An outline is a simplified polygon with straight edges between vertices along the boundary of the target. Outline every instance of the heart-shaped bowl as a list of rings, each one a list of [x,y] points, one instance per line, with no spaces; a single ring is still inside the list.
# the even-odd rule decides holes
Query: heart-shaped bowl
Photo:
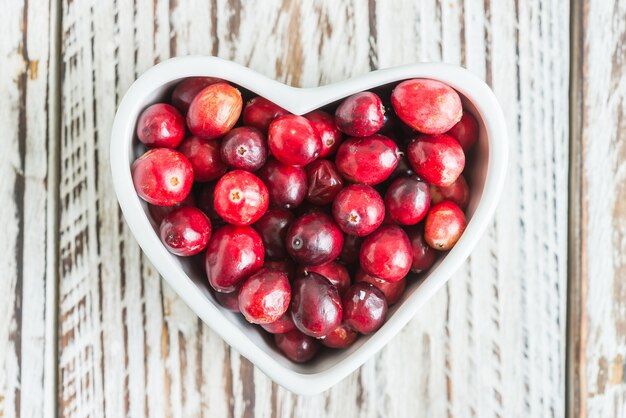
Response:
[[[492,218],[504,183],[507,164],[507,136],[503,113],[493,93],[485,83],[464,68],[447,64],[433,63],[416,64],[381,70],[334,84],[315,88],[296,88],[277,82],[238,64],[214,57],[190,56],[167,60],[148,70],[133,83],[121,101],[113,124],[110,153],[113,181],[118,200],[127,222],[138,243],[161,275],[195,313],[231,346],[277,383],[297,394],[314,394],[326,390],[355,370],[385,345],[415,314],[420,307],[445,283],[467,258]],[[227,311],[218,304],[208,289],[206,276],[188,262],[169,253],[160,241],[156,225],[149,216],[147,206],[136,194],[131,177],[131,165],[142,149],[135,136],[136,122],[141,111],[150,105],[164,99],[178,81],[190,76],[206,76],[222,78],[266,98],[293,113],[300,115],[337,101],[354,93],[412,78],[427,78],[439,80],[451,86],[460,93],[464,107],[475,115],[479,123],[479,140],[473,152],[472,163],[466,174],[471,187],[470,203],[466,212],[468,223],[466,230],[453,249],[446,254],[427,272],[410,281],[401,300],[389,310],[387,320],[376,333],[359,338],[348,350],[326,350],[310,363],[296,364],[284,357],[274,345],[272,339],[250,324],[240,315]]]

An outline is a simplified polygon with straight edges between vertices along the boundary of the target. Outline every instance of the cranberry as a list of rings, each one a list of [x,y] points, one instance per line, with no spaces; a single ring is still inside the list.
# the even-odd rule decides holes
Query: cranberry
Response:
[[[457,123],[446,133],[458,141],[466,154],[474,145],[478,138],[478,123],[475,117],[470,113],[464,112],[461,120]]]
[[[284,244],[288,227],[294,221],[294,215],[289,211],[282,209],[269,209],[253,226],[257,231],[261,237],[265,248],[265,254],[268,259],[277,260],[283,259],[288,257]]]
[[[345,99],[337,108],[335,114],[336,123],[340,131],[348,135],[358,137],[365,137],[373,135],[381,129],[384,123],[384,111],[381,99],[375,93],[369,92],[362,92],[353,95]]]
[[[341,324],[327,335],[319,340],[325,346],[331,348],[336,348],[341,349],[346,348],[353,344],[356,340],[358,336],[358,333],[345,324]]]
[[[288,230],[286,240],[286,247],[288,252],[295,261],[301,264],[310,265],[318,265],[326,263],[335,259],[341,251],[343,245],[344,237],[340,230],[330,216],[320,212],[311,212],[296,219],[291,225]]]
[[[269,194],[267,188],[259,178],[249,172],[241,170],[235,170],[226,174],[217,182],[214,193],[214,206],[217,213],[229,223],[237,225],[249,225],[257,221],[264,214],[268,207]]]
[[[240,127],[232,130],[223,138],[221,146],[221,158],[230,168],[245,170],[253,172],[257,170],[265,164],[267,157],[267,148],[265,138],[261,131],[255,128],[249,127]]]
[[[401,120],[412,128],[426,134],[442,134],[454,126],[462,118],[462,105],[459,95],[449,86],[439,81],[426,79],[413,79],[402,82],[395,87],[391,95],[391,99],[395,112]]]
[[[428,245],[437,250],[450,250],[456,243],[466,228],[467,224],[463,211],[452,201],[445,200],[432,206],[426,218],[424,229],[424,238]]]
[[[222,82],[223,80],[217,78],[207,77],[189,77],[180,82],[173,91],[171,97],[171,103],[183,113],[187,112],[190,105],[195,96],[204,88],[212,84]]]
[[[335,197],[343,187],[343,181],[334,163],[327,160],[319,159],[306,166],[307,177],[308,181],[308,189],[306,197],[308,201],[315,205],[324,205],[332,203]]]
[[[292,318],[297,328],[307,335],[317,338],[325,336],[335,329],[341,323],[342,315],[342,309],[340,296],[336,288],[324,277],[316,273],[311,272],[305,277],[299,277],[294,281],[292,289],[292,300],[291,304]]]
[[[346,264],[351,264],[357,262],[359,259],[360,248],[362,243],[362,238],[354,235],[346,235],[344,240],[344,244],[341,252],[339,256],[340,261]]]
[[[256,173],[267,186],[269,193],[270,204],[275,207],[290,209],[299,206],[305,198],[307,190],[307,178],[305,169],[301,167],[286,165],[281,163],[275,159],[270,158],[264,166]]]
[[[392,183],[385,194],[385,207],[392,220],[403,225],[411,225],[416,224],[422,220],[426,215],[429,208],[431,199],[428,184],[422,181],[416,176],[398,178]]]
[[[204,140],[194,136],[187,138],[183,141],[178,149],[181,153],[187,157],[193,167],[194,175],[194,180],[198,182],[206,182],[214,180],[226,173],[227,167],[220,158],[220,145],[219,141],[211,140]]]
[[[363,282],[370,283],[381,291],[384,295],[389,307],[397,302],[398,302],[404,291],[406,286],[406,278],[402,278],[401,280],[394,282],[388,282],[374,277],[366,273],[359,267],[355,277],[355,282]]]
[[[242,100],[241,93],[234,87],[225,83],[216,83],[206,87],[198,93],[190,104],[187,115],[187,125],[189,130],[192,134],[204,139],[214,139],[222,136],[232,129],[241,114],[242,104]]]
[[[194,195],[190,193],[183,201],[175,205],[171,206],[162,206],[148,205],[149,212],[152,218],[158,226],[166,216],[173,211],[179,207],[196,206],[195,199]]]
[[[414,174],[413,170],[406,155],[403,154],[399,156],[398,164],[390,176],[389,175],[388,182],[404,176],[410,176]]]
[[[296,272],[296,266],[294,262],[289,259],[285,259],[280,261],[265,260],[264,268],[272,269],[283,272],[285,273],[290,281],[294,281]]]
[[[214,197],[215,183],[208,183],[203,185],[198,194],[197,198],[197,202],[196,206],[206,214],[215,226],[217,224],[223,224],[224,220],[219,216],[214,207]]]
[[[156,148],[148,151],[133,162],[131,170],[133,182],[138,195],[150,204],[161,206],[172,206],[180,203],[189,195],[193,182],[193,172],[192,165],[184,155],[177,151],[165,148]]]
[[[385,214],[385,205],[378,192],[370,186],[360,184],[356,184],[347,187],[341,190],[333,202],[333,217],[344,233],[352,235],[363,236],[368,235],[378,228],[383,221]]]
[[[255,97],[248,101],[243,112],[243,123],[248,126],[252,126],[265,132],[267,131],[271,122],[277,117],[288,114],[289,112],[266,99],[262,97]]]
[[[372,185],[380,183],[389,177],[396,167],[398,163],[398,155],[399,151],[395,142],[388,138],[382,135],[376,135],[366,138],[351,138],[343,142],[339,147],[335,161],[340,172],[344,178],[352,182]]]
[[[412,141],[408,147],[408,158],[417,175],[418,175],[428,182],[440,186],[450,186],[461,175],[465,164],[465,156],[461,147],[458,142],[448,135],[443,134],[441,135],[424,135]]]
[[[262,269],[244,281],[240,289],[238,298],[240,310],[248,322],[256,324],[269,324],[279,319],[286,312],[290,302],[291,292],[289,281],[285,273],[275,270]]]
[[[358,332],[366,335],[376,331],[381,327],[384,322],[387,311],[387,302],[382,291],[369,283],[361,282],[351,286],[343,297],[344,321],[346,325]]]
[[[430,269],[436,260],[438,253],[425,242],[423,232],[423,225],[411,227],[406,229],[406,232],[410,242],[412,250],[413,260],[411,268],[411,272],[418,273]]]
[[[430,192],[433,204],[441,202],[443,200],[450,200],[457,204],[464,210],[466,209],[469,203],[470,193],[468,185],[463,175],[460,175],[455,182],[450,185],[451,186],[443,187],[436,186],[431,184],[430,187]]]
[[[264,258],[264,248],[260,237],[254,229],[248,226],[240,226],[226,225],[216,230],[208,243],[205,261],[205,268],[210,285],[218,292],[232,292],[245,279],[256,272],[263,266]]]
[[[383,109],[384,111],[383,124],[379,132],[382,133],[387,133],[391,134],[399,124],[399,120],[392,106],[390,101],[383,101]]]
[[[214,292],[214,295],[219,304],[230,311],[240,313],[238,299],[239,289],[235,290],[227,293],[221,292]]]
[[[320,136],[311,123],[305,117],[294,115],[284,115],[273,120],[269,127],[268,141],[270,150],[276,159],[286,165],[303,166],[309,163],[318,157],[322,147]]]
[[[261,324],[261,327],[266,331],[272,334],[279,334],[288,332],[293,330],[296,328],[292,318],[291,312],[288,309],[287,312],[274,322],[266,324]]]
[[[150,106],[143,111],[138,119],[136,131],[139,141],[149,147],[154,147],[177,148],[183,139],[185,134],[185,129],[184,118],[172,105],[159,103]]]
[[[311,272],[316,273],[321,275],[331,282],[337,289],[340,296],[343,295],[351,283],[350,275],[346,267],[337,262],[331,261],[331,262],[317,266],[301,266],[298,270],[298,276],[306,276]]]
[[[319,344],[317,340],[300,332],[296,329],[285,333],[275,334],[275,342],[280,351],[288,358],[294,362],[303,363],[312,359],[319,349]]]
[[[212,228],[210,221],[202,211],[193,207],[182,207],[175,210],[165,217],[161,223],[160,228],[160,238],[166,248],[172,253],[179,256],[189,256],[197,254],[205,248],[209,240]]]
[[[330,114],[320,110],[316,110],[303,116],[309,120],[320,136],[322,147],[318,157],[320,158],[324,158],[333,154],[338,147],[342,139],[342,133],[337,127],[335,120]]]
[[[361,266],[365,272],[375,277],[391,282],[399,281],[409,272],[412,262],[412,256],[410,244],[407,236],[401,228],[395,225],[387,225],[381,227],[365,239],[361,247],[360,254],[360,260]]]

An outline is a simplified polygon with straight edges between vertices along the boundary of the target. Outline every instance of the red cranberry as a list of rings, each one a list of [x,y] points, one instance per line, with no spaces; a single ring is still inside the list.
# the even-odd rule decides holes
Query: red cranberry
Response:
[[[299,206],[305,198],[307,190],[307,178],[305,169],[301,167],[286,165],[281,163],[275,159],[270,158],[264,166],[256,173],[267,186],[269,193],[271,206],[289,209]]]
[[[438,253],[425,242],[423,234],[423,225],[411,227],[406,229],[406,232],[412,248],[413,260],[411,268],[411,271],[415,273],[420,273],[429,269],[430,269],[436,260]]]
[[[463,211],[455,203],[446,200],[432,206],[426,218],[424,229],[424,238],[428,245],[437,250],[450,250],[456,243],[466,228],[467,224]]]
[[[265,138],[261,131],[255,128],[247,127],[240,127],[232,130],[223,138],[221,146],[221,158],[230,168],[245,170],[253,172],[257,170],[265,164],[267,157],[267,148]]]
[[[280,261],[265,260],[264,268],[272,269],[283,272],[285,273],[290,281],[292,281],[295,279],[296,271],[296,266],[294,262],[289,259],[285,259]]]
[[[177,148],[183,139],[185,134],[185,129],[184,118],[172,105],[159,103],[150,106],[142,112],[138,120],[136,132],[140,142],[149,147],[154,147]]]
[[[289,281],[286,274],[282,272],[274,270],[263,269],[244,281],[240,289],[238,298],[240,310],[248,322],[256,324],[268,324],[276,321],[286,312],[290,302],[291,292]]]
[[[215,183],[208,183],[203,185],[198,194],[197,198],[197,202],[196,206],[206,214],[212,222],[214,226],[225,223],[224,221],[218,214],[215,210],[214,205],[214,197]]]
[[[387,302],[382,292],[370,283],[359,282],[351,286],[343,297],[344,323],[351,328],[360,333],[366,335],[376,331],[381,327],[384,322],[387,311]]]
[[[266,99],[262,97],[255,97],[248,101],[243,112],[243,123],[248,126],[252,126],[265,132],[267,131],[271,122],[277,117],[288,114],[289,112]]]
[[[358,336],[358,333],[345,324],[341,324],[327,335],[320,339],[321,344],[327,347],[341,349],[346,348],[353,344],[356,340]]]
[[[216,83],[206,87],[198,93],[190,104],[187,115],[187,125],[189,130],[192,134],[204,139],[214,139],[222,136],[232,129],[239,118],[242,107],[242,100],[241,93],[234,87],[225,83]]]
[[[256,231],[248,226],[240,226],[226,225],[216,230],[209,241],[205,259],[205,268],[210,285],[218,292],[232,292],[245,279],[260,269],[264,262],[264,248],[260,237]]]
[[[404,278],[396,282],[388,282],[374,277],[366,273],[359,267],[355,277],[355,282],[363,282],[370,283],[381,291],[384,295],[388,305],[390,306],[398,302],[404,292],[406,285],[406,279]]]
[[[179,256],[190,256],[200,253],[206,246],[209,240],[212,228],[210,221],[202,211],[193,207],[182,207],[175,210],[165,217],[160,226],[160,238],[166,248],[172,253]]]
[[[454,183],[446,187],[441,187],[430,184],[430,192],[433,204],[438,203],[444,200],[450,200],[457,204],[464,210],[466,209],[469,203],[470,193],[468,185],[463,175],[460,175]]]
[[[428,184],[422,181],[415,176],[410,177],[401,177],[394,181],[388,189],[385,195],[385,207],[392,220],[403,225],[411,225],[416,224],[422,220],[426,215],[429,208],[431,199]]]
[[[259,178],[249,172],[241,170],[235,170],[226,174],[217,182],[214,193],[214,206],[217,213],[229,223],[237,225],[249,225],[257,221],[264,214],[268,207],[269,196],[267,188]]]
[[[362,243],[362,238],[354,235],[346,235],[344,240],[344,244],[341,252],[339,256],[340,261],[346,264],[356,263],[359,259],[360,248]]]
[[[408,238],[403,230],[399,227],[395,225],[387,225],[381,227],[365,239],[361,247],[360,254],[360,260],[361,266],[365,272],[375,277],[391,282],[399,281],[409,272],[412,262],[412,256],[410,244]]]
[[[266,331],[272,334],[279,334],[288,332],[293,330],[296,328],[292,318],[291,312],[288,309],[287,312],[274,322],[266,324],[261,324],[261,327]]]
[[[321,275],[331,282],[337,289],[340,296],[343,295],[351,283],[350,275],[346,267],[337,262],[331,261],[331,262],[317,266],[302,266],[298,268],[298,276],[306,276],[311,272],[316,273]]]
[[[388,179],[388,182],[404,176],[410,176],[414,174],[413,170],[406,155],[404,154],[399,156],[398,164]]]
[[[464,112],[461,120],[457,123],[446,133],[458,141],[466,154],[474,145],[478,138],[478,123],[475,117],[470,112]]]
[[[372,185],[380,183],[389,177],[396,167],[398,163],[398,155],[399,151],[395,142],[388,138],[382,135],[375,135],[367,138],[350,138],[342,143],[339,148],[337,153],[336,160],[337,167],[344,178],[352,182]]]
[[[412,141],[408,147],[408,158],[417,175],[418,175],[428,182],[440,186],[450,186],[461,174],[465,165],[465,156],[461,147],[458,142],[448,135],[443,134],[441,135],[424,135]]]
[[[319,349],[319,344],[317,340],[300,332],[296,329],[285,333],[275,334],[275,342],[280,351],[288,358],[293,361],[299,363],[303,363],[312,359]]]
[[[341,190],[333,202],[333,217],[339,226],[346,234],[362,236],[368,235],[378,228],[383,221],[385,214],[385,205],[378,192],[370,186],[360,184],[356,184],[347,187]]]
[[[335,114],[336,123],[340,131],[348,135],[358,137],[365,137],[373,135],[382,128],[384,121],[384,111],[381,99],[375,93],[369,92],[362,92],[353,95],[345,99],[337,108]]]
[[[220,292],[214,292],[214,295],[219,304],[230,311],[240,313],[238,299],[239,289],[234,290],[234,291],[226,293]]]
[[[292,318],[297,328],[307,335],[317,338],[325,336],[335,329],[341,323],[342,315],[342,309],[340,296],[336,288],[325,278],[319,274],[310,272],[307,276],[298,278],[294,281],[292,289],[292,300],[291,304]]]
[[[148,151],[134,161],[131,168],[133,181],[137,194],[150,204],[161,206],[172,206],[180,203],[189,195],[193,182],[193,172],[192,165],[184,155],[177,151],[165,148],[156,148]]]
[[[173,211],[179,207],[196,206],[195,199],[194,195],[190,193],[183,201],[175,205],[171,206],[162,206],[148,205],[149,212],[152,218],[158,226],[166,216]]]
[[[187,112],[190,105],[195,96],[204,88],[212,84],[222,82],[223,80],[217,78],[207,77],[189,77],[180,82],[173,91],[171,97],[171,103],[183,113]]]
[[[324,205],[332,203],[335,197],[343,187],[343,181],[334,163],[327,160],[320,159],[312,162],[306,168],[308,183],[307,200],[315,205]]]
[[[301,264],[310,265],[317,265],[324,264],[335,259],[341,251],[344,239],[340,230],[330,216],[320,212],[311,212],[296,219],[291,225],[288,230],[286,240],[286,247],[288,252],[295,261]]]
[[[289,211],[282,209],[269,209],[253,226],[260,235],[264,245],[266,257],[273,260],[287,259],[288,255],[284,244],[288,227],[294,221],[294,215]]]
[[[303,116],[308,119],[317,131],[320,137],[322,143],[322,147],[318,157],[320,158],[324,158],[333,154],[337,149],[342,139],[341,131],[338,128],[332,115],[320,110],[316,110]]]
[[[303,166],[311,162],[318,157],[322,147],[320,136],[311,123],[305,117],[294,115],[285,115],[277,118],[270,123],[268,138],[269,148],[276,159],[286,165]]]
[[[462,105],[459,95],[450,86],[438,81],[426,79],[411,79],[397,85],[392,92],[391,99],[395,112],[401,120],[412,128],[426,134],[441,134],[449,130],[462,118]]]
[[[214,180],[226,173],[227,167],[222,161],[220,157],[220,145],[219,141],[211,140],[204,140],[193,136],[187,138],[183,141],[178,149],[181,153],[187,157],[193,167],[194,175],[194,180],[198,182],[206,182]]]

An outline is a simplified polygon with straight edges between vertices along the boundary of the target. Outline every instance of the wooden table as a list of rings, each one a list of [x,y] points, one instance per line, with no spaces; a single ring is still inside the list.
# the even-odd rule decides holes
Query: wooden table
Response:
[[[143,0],[4,0],[1,5],[0,68],[0,125],[2,129],[0,160],[0,216],[4,227],[0,247],[0,417],[124,417],[270,417],[492,417],[626,417],[625,355],[626,351],[626,1],[490,0],[359,1]],[[110,127],[118,102],[132,81],[150,66],[168,57],[187,54],[215,55],[237,61],[271,77],[296,86],[327,84],[376,69],[421,61],[445,61],[465,66],[491,84],[507,116],[511,154],[506,190],[495,219],[468,262],[389,345],[357,371],[323,395],[297,397],[274,384],[200,322],[163,281],[143,255],[121,216],[112,188],[108,159]]]

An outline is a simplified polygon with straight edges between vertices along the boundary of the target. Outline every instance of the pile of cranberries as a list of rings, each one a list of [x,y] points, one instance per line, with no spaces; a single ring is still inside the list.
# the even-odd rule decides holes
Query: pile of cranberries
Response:
[[[253,95],[225,81],[201,76],[183,80],[172,90],[170,103],[157,103],[146,108],[137,120],[137,139],[149,149],[132,164],[132,178],[138,195],[148,203],[150,214],[159,227],[160,237],[166,249],[178,256],[192,256],[202,253],[207,280],[218,302],[274,335],[277,347],[292,361],[305,362],[314,357],[320,346],[343,349],[353,344],[359,334],[373,333],[383,325],[389,306],[399,301],[406,286],[407,275],[430,269],[440,251],[451,250],[467,226],[464,212],[469,200],[469,186],[462,174],[466,165],[466,156],[478,138],[478,126],[475,117],[463,110],[459,95],[450,86],[430,79],[411,79],[380,89],[355,94],[334,105],[299,117],[261,97],[241,97]]]

